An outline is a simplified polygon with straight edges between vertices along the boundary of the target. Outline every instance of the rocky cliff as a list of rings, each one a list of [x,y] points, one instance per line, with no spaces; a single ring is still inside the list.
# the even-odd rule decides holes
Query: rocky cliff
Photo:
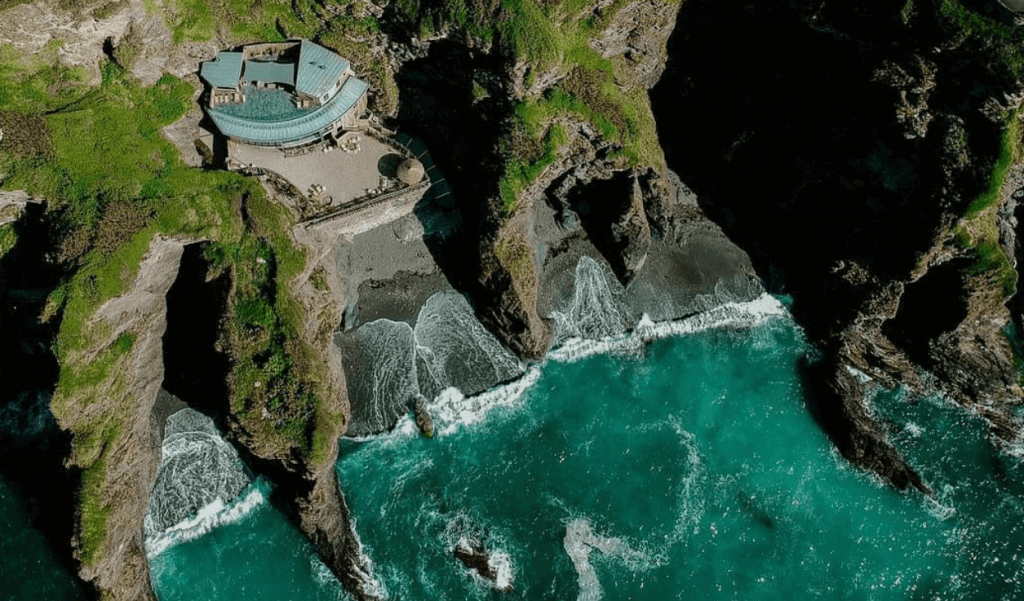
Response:
[[[459,20],[444,3],[424,2],[418,8],[358,1],[332,8],[299,2],[267,23],[229,15],[203,31],[187,6],[169,2],[148,9],[133,0],[80,6],[46,1],[0,9],[0,38],[25,55],[48,52],[98,81],[102,57],[109,57],[149,84],[165,72],[188,77],[218,49],[267,34],[310,36],[348,55],[377,90],[372,106],[388,125],[422,138],[453,189],[444,211],[460,212],[463,227],[424,237],[429,254],[451,285],[469,296],[480,320],[521,357],[541,356],[551,343],[551,291],[585,255],[604,261],[631,290],[674,290],[657,317],[670,320],[702,310],[695,297],[749,298],[757,275],[775,292],[793,295],[793,314],[822,352],[804,367],[814,397],[808,406],[845,457],[901,487],[929,488],[891,446],[866,401],[872,386],[905,386],[918,395],[938,391],[988,418],[995,436],[1008,442],[1021,436],[1012,412],[1022,398],[1011,321],[1021,322],[1019,304],[1006,305],[1016,285],[1015,260],[1021,253],[1013,199],[1021,195],[1018,57],[1011,43],[1021,36],[1005,8],[964,8],[950,0],[896,4],[874,1],[848,7],[812,2],[730,5],[711,0],[599,2],[571,10],[557,2],[535,14],[475,1]],[[147,484],[155,468],[151,425],[163,364],[151,341],[162,332],[161,304],[172,282],[181,243],[161,238],[151,249],[133,288],[93,315],[98,333],[87,351],[126,370],[100,402],[67,397],[54,410],[65,429],[94,436],[75,453],[98,452],[116,465],[101,469],[101,513],[111,525],[97,542],[80,523],[76,541],[103,550],[99,562],[85,561],[82,576],[116,599],[135,599],[148,593],[139,539]],[[248,429],[230,404],[223,369],[216,398],[200,408],[215,418],[249,464],[279,485],[275,500],[307,534],[350,590],[360,591],[359,565],[333,468],[336,449],[315,458]],[[288,287],[306,323],[297,338],[330,359],[323,371],[330,388],[344,390],[345,374],[329,340],[349,309],[338,273],[327,273],[337,240],[297,237],[312,258]],[[120,443],[104,450],[106,417],[120,411],[135,417],[108,434]],[[347,400],[340,394],[329,397],[324,415],[347,416]],[[205,383],[170,377],[179,397]],[[345,421],[337,418],[320,433],[332,440],[343,433]],[[91,466],[90,457],[75,455],[71,462]],[[208,334],[217,339],[216,310]]]
[[[669,163],[698,194],[702,205],[752,257],[771,288],[794,296],[793,314],[822,349],[825,358],[807,370],[817,394],[814,411],[845,457],[882,475],[896,485],[926,487],[890,447],[863,400],[870,387],[849,372],[853,367],[883,386],[903,385],[918,393],[939,391],[986,416],[998,438],[1011,441],[1020,435],[1010,416],[1021,395],[1006,330],[1011,315],[1004,304],[1014,291],[1016,276],[1000,209],[1015,185],[1002,186],[1007,164],[1020,160],[1017,113],[1022,89],[1014,68],[1016,50],[991,32],[1017,39],[1011,16],[996,5],[980,14],[952,2],[863,3],[847,7],[816,2],[772,3],[734,12],[717,3],[695,0],[685,4],[669,47],[673,61],[652,96]],[[762,35],[764,52],[753,53],[731,40]],[[700,54],[708,60],[694,62],[683,58]]]

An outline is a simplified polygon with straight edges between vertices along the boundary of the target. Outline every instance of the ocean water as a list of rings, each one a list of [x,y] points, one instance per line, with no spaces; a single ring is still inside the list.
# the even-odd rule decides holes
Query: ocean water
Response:
[[[41,533],[32,527],[29,516],[7,482],[0,478],[0,563],[0,600],[8,601],[65,600],[85,600],[84,596],[67,570],[57,559]]]
[[[799,329],[785,316],[757,320],[758,325],[739,328],[709,327],[717,323],[740,323],[720,316],[700,323],[677,324],[678,335],[642,344],[639,340],[575,341],[529,372],[520,386],[467,399],[452,391],[433,402],[438,435],[430,440],[418,436],[407,420],[390,434],[343,442],[337,472],[374,574],[391,600],[527,599],[564,601],[706,599],[1011,600],[1024,598],[1024,495],[1024,470],[1016,453],[993,448],[979,419],[936,398],[911,402],[895,393],[877,393],[878,414],[898,445],[936,491],[935,499],[916,492],[897,492],[841,460],[808,413],[797,364],[808,349]],[[492,565],[511,593],[500,593],[453,557],[452,549],[472,541],[490,550]]]
[[[304,537],[269,501],[271,485],[262,478],[253,479],[232,446],[223,439],[210,418],[192,409],[183,409],[168,417],[162,446],[161,459],[144,522],[145,544],[153,590],[161,601],[218,601],[260,599],[287,601],[342,601],[350,598]]]
[[[613,277],[596,262],[584,258],[577,268],[575,289],[555,314],[559,346],[512,383],[465,396],[496,377],[494,341],[451,315],[470,316],[460,296],[435,297],[415,328],[382,320],[375,325],[401,336],[364,336],[371,352],[403,361],[376,361],[371,390],[402,381],[401,390],[423,393],[435,422],[435,439],[422,438],[398,402],[396,429],[386,434],[342,440],[336,469],[369,567],[368,586],[390,600],[664,601],[676,599],[1002,601],[1024,600],[1024,446],[994,447],[980,419],[940,398],[909,399],[897,391],[872,390],[876,417],[936,494],[896,491],[842,460],[808,413],[798,365],[814,353],[780,301],[768,295],[746,301],[729,295],[706,299],[709,310],[680,322],[656,323],[635,317]],[[160,599],[347,599],[346,595],[297,530],[267,502],[269,485],[253,479],[207,417],[185,410],[169,419],[160,470],[146,523],[153,586]],[[483,547],[497,583],[487,581],[455,559],[454,549]]]
[[[319,559],[310,543],[282,514],[267,502],[270,486],[258,479],[232,503],[208,508],[183,528],[177,540],[161,549],[149,560],[152,586],[160,601],[225,601],[261,599],[276,601],[345,601],[350,599],[336,579]]]

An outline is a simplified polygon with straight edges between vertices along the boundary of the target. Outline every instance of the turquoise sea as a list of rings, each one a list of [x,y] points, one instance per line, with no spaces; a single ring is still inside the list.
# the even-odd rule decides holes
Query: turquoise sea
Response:
[[[343,441],[337,471],[377,587],[393,600],[521,599],[566,601],[695,599],[1001,600],[1024,599],[1024,468],[1014,449],[997,450],[987,439],[982,421],[938,398],[912,399],[882,390],[874,398],[879,419],[937,495],[895,491],[840,459],[807,411],[797,363],[811,350],[788,316],[757,319],[743,327],[713,327],[715,320],[678,325],[683,334],[641,342],[638,338],[568,343],[516,383],[467,399],[451,389],[431,403],[438,431],[435,439],[420,438],[407,418],[390,434]],[[331,600],[348,598],[297,530],[267,502],[269,485],[257,478],[229,503],[214,503],[167,532],[151,550],[152,583],[161,601],[205,599]],[[6,599],[65,599],[51,567],[30,555],[41,548],[7,503],[5,537],[29,551],[15,567],[37,594],[4,588]],[[452,556],[456,545],[482,545],[509,593],[500,593]],[[235,460],[222,449],[221,463]]]
[[[515,599],[590,600],[742,599],[1021,600],[1024,551],[1024,471],[1018,458],[992,449],[979,420],[934,398],[911,403],[892,393],[878,395],[878,410],[896,442],[937,492],[936,499],[892,490],[841,460],[808,413],[796,364],[809,349],[789,318],[776,318],[760,326],[740,330],[714,329],[652,342],[641,354],[599,354],[572,361],[548,360],[535,383],[514,403],[496,406],[481,420],[474,418],[431,441],[405,431],[347,445],[337,471],[376,575],[393,599],[504,599],[451,556],[460,539],[473,539],[495,552],[497,564],[506,564]]]
[[[180,539],[150,559],[151,583],[160,601],[239,600],[343,601],[349,599],[334,576],[318,558],[312,546],[290,522],[267,502],[270,488],[264,481],[258,480],[242,492],[237,501],[217,511],[209,511],[192,529],[192,534],[179,534]]]
[[[5,601],[80,600],[85,599],[72,577],[53,553],[42,534],[32,526],[29,514],[8,483],[0,477],[0,563],[0,599]]]

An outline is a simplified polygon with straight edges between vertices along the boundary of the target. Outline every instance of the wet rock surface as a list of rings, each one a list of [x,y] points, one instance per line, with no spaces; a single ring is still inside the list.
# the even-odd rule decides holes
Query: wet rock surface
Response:
[[[843,365],[859,369],[884,386],[904,385],[920,395],[936,387],[966,405],[985,407],[996,434],[1006,436],[1006,418],[1017,398],[1009,348],[999,330],[1009,321],[1004,292],[990,279],[975,277],[964,262],[972,255],[950,243],[950,230],[970,202],[984,190],[1000,145],[1001,122],[1007,108],[1016,106],[1019,87],[986,41],[958,33],[958,25],[933,7],[920,7],[906,20],[897,5],[877,1],[848,7],[774,3],[746,11],[734,11],[714,2],[695,0],[682,6],[669,47],[670,60],[665,75],[652,92],[652,103],[669,165],[698,196],[699,205],[750,257],[769,289],[793,295],[793,315],[824,352],[824,366],[809,371],[818,396],[820,422],[846,457],[903,487],[920,483],[859,406],[867,389],[852,383]],[[767,33],[771,39],[785,40],[754,56],[730,40]],[[750,89],[748,82],[767,72],[773,84],[770,92]],[[943,314],[926,323],[920,310],[941,303]],[[934,384],[924,385],[922,368],[935,376]],[[699,55],[707,58],[697,62],[683,58]]]
[[[491,563],[489,554],[482,544],[474,540],[462,540],[453,549],[453,554],[463,565],[477,573],[483,579],[488,582],[497,590],[503,592],[511,592],[511,585],[499,583],[499,572]]]

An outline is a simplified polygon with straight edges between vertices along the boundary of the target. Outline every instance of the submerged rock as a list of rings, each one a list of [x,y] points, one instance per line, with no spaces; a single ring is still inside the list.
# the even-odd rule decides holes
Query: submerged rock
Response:
[[[426,438],[432,438],[434,435],[434,428],[432,419],[425,406],[426,399],[421,395],[418,395],[411,403],[415,418],[417,427]]]
[[[511,592],[512,588],[510,580],[494,562],[491,554],[477,541],[473,539],[463,539],[453,548],[453,555],[468,568],[474,571],[497,591],[504,592]]]

